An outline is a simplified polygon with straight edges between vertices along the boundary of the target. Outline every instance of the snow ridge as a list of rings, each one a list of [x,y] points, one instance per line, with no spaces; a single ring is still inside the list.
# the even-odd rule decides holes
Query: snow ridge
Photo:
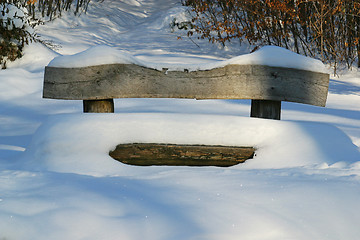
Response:
[[[253,53],[243,55],[222,61],[214,61],[211,63],[198,64],[190,63],[183,64],[155,63],[141,60],[123,51],[104,45],[99,45],[90,48],[82,52],[71,55],[65,55],[54,58],[48,65],[49,67],[76,68],[99,65],[110,64],[135,64],[146,67],[161,70],[165,68],[169,71],[184,71],[184,69],[189,71],[206,70],[223,67],[230,64],[247,65],[263,65],[277,67],[292,68],[325,73],[328,71],[325,66],[321,61],[297,54],[289,50],[274,46],[265,46]]]

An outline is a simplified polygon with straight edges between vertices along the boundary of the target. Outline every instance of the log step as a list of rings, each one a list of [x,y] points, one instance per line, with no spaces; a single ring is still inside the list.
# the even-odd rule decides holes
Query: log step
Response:
[[[134,143],[132,144],[121,144],[117,146],[115,150],[109,152],[109,155],[113,158],[125,164],[141,166],[161,165],[166,166],[210,166],[229,167],[243,162],[254,157],[255,150],[253,147],[214,146],[206,145],[187,145],[165,144],[143,143]]]

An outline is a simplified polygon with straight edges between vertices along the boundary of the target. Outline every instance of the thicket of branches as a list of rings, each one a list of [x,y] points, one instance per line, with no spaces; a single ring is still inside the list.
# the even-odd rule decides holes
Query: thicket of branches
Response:
[[[90,1],[91,0],[28,0],[27,3],[28,3],[28,7],[27,7],[32,18],[47,18],[51,20],[59,16],[60,16],[63,11],[69,11],[71,10],[76,14],[83,12],[85,12]]]
[[[184,4],[191,7],[193,15],[192,24],[193,29],[187,33],[191,36],[194,31],[200,34],[201,38],[207,38],[213,42],[225,43],[232,40],[247,41],[254,46],[269,45],[280,46],[308,56],[320,58],[323,62],[333,64],[335,68],[342,63],[350,67],[358,58],[358,67],[360,67],[359,57],[360,53],[360,0],[185,0]]]
[[[0,0],[0,65],[2,68],[6,68],[6,61],[13,61],[22,56],[23,47],[31,41],[36,41],[37,37],[33,30],[36,25],[55,18],[59,16],[62,12],[71,10],[76,14],[85,11],[90,0]]]

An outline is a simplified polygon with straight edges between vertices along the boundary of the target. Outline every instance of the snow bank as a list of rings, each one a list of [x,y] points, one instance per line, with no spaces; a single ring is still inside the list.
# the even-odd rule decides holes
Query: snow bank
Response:
[[[266,46],[253,53],[243,55],[224,61],[215,61],[211,63],[201,64],[193,64],[189,63],[185,64],[176,64],[156,63],[143,61],[125,52],[106,46],[101,45],[92,47],[85,51],[74,55],[67,55],[57,57],[50,62],[48,66],[53,67],[61,67],[65,68],[82,67],[106,64],[135,64],[159,70],[166,68],[170,71],[182,71],[186,69],[190,71],[203,70],[208,70],[225,66],[230,64],[249,65],[249,64],[291,68],[300,69],[317,72],[327,72],[327,70],[321,61],[300,55],[283,48],[272,46]]]
[[[89,114],[59,115],[51,118],[38,130],[24,156],[24,163],[29,168],[100,176],[109,175],[127,175],[130,167],[113,160],[107,153],[119,143],[154,143],[195,144],[237,146],[253,146],[257,148],[256,157],[241,165],[237,165],[236,168],[279,168],[313,166],[327,167],[342,161],[345,166],[359,160],[360,154],[357,148],[345,134],[335,127],[325,124],[306,122],[280,121],[242,117],[210,115],[140,113],[138,114]]]
[[[82,67],[98,65],[107,64],[113,64],[117,63],[122,64],[132,64],[143,65],[143,63],[131,55],[119,50],[107,46],[101,45],[89,48],[85,51],[72,55],[65,55],[54,58],[48,65],[52,67],[65,67],[69,68],[76,67]]]
[[[360,220],[360,211],[357,206],[360,193],[357,180],[350,176],[337,177],[328,174],[331,170],[321,170],[319,174],[306,174],[303,169],[263,170],[241,170],[233,168],[193,168],[171,167],[166,168],[136,167],[132,176],[104,177],[94,177],[75,174],[65,174],[50,172],[0,171],[1,194],[0,199],[0,239],[31,240],[48,240],[50,235],[52,240],[72,239],[77,240],[112,240],[116,239],[143,240],[145,235],[147,240],[217,240],[221,239],[234,240],[242,239],[247,240],[261,239],[272,240],[286,239],[297,240],[312,239],[321,240],[342,239],[357,240],[360,232],[357,224]]]
[[[24,46],[24,55],[19,59],[13,62],[7,62],[7,67],[10,68],[22,68],[28,71],[33,72],[42,72],[45,66],[54,58],[59,56],[59,54],[54,51],[43,44],[38,42],[34,42],[32,43]]]

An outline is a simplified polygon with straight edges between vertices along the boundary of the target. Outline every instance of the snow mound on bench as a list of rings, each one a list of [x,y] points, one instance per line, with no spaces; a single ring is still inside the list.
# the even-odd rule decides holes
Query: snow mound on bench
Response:
[[[273,46],[266,46],[253,53],[241,55],[230,59],[222,61],[214,60],[213,62],[201,64],[197,63],[177,64],[159,63],[162,55],[158,56],[160,60],[155,63],[143,61],[123,51],[110,47],[102,45],[98,45],[90,48],[82,52],[72,55],[65,55],[56,57],[49,63],[48,67],[76,68],[108,64],[134,64],[154,69],[161,70],[165,68],[169,71],[184,71],[184,69],[189,71],[206,70],[223,67],[230,64],[247,65],[263,65],[275,67],[279,67],[292,68],[325,73],[328,71],[321,61],[300,55],[284,48]],[[188,62],[189,58],[183,61]]]
[[[27,168],[100,176],[129,174],[134,167],[117,162],[107,154],[120,143],[158,143],[239,146],[252,146],[257,148],[256,156],[245,163],[232,167],[234,168],[267,169],[276,169],[292,167],[307,167],[324,168],[340,166],[345,167],[356,162],[360,159],[360,154],[357,148],[344,133],[332,125],[309,122],[279,121],[244,117],[209,115],[185,114],[132,113],[130,114],[78,114],[60,115],[52,117],[39,128],[25,154],[23,163]]]

